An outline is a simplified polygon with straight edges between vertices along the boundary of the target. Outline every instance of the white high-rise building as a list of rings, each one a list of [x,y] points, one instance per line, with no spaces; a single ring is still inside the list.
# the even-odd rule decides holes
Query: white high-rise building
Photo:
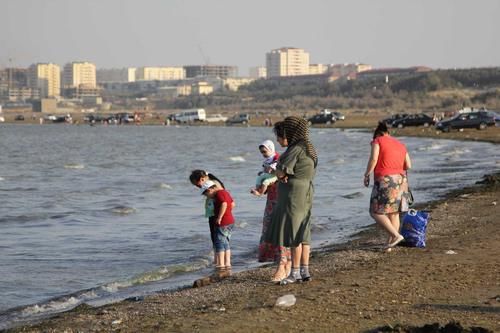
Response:
[[[305,52],[303,49],[290,47],[284,47],[279,49],[275,49],[266,54],[266,58],[267,78],[287,76],[308,75],[309,73],[309,53]]]
[[[77,88],[97,88],[96,79],[96,68],[95,64],[88,62],[73,62],[65,65],[63,73],[63,86],[66,88],[76,87]]]
[[[58,65],[51,63],[37,63],[39,64],[34,64],[29,67],[28,80],[28,84],[30,88],[34,90],[38,90],[40,98],[55,97],[60,96],[61,87],[60,82],[60,68]]]
[[[135,74],[136,81],[164,80],[183,80],[186,76],[186,70],[182,67],[138,67]]]

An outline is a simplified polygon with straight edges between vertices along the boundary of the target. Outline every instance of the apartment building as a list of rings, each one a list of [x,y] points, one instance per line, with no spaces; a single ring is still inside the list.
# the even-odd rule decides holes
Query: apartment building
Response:
[[[238,70],[237,66],[213,65],[191,65],[187,66],[183,66],[186,71],[186,78],[207,77],[216,77],[224,79],[231,77],[238,77]]]
[[[186,76],[185,71],[183,67],[140,67],[136,69],[135,76],[136,81],[149,81],[158,80],[162,81],[167,80],[183,80]]]
[[[309,75],[323,74],[327,72],[328,70],[328,65],[320,64],[310,64],[309,67]]]
[[[88,62],[73,62],[65,65],[63,72],[63,84],[64,88],[77,88],[81,87],[90,88],[97,88],[96,79],[96,68],[95,64]]]
[[[346,63],[342,64],[334,64],[329,66],[328,71],[330,73],[333,75],[338,76],[340,77],[358,73],[365,71],[371,70],[372,66],[367,64],[357,63]]]
[[[38,90],[38,94],[37,94],[40,98],[55,97],[60,96],[61,88],[61,84],[60,80],[61,74],[60,68],[58,65],[51,63],[38,63],[30,66],[28,70],[28,85],[33,91]]]
[[[249,76],[254,79],[265,78],[267,77],[267,68],[263,66],[258,66],[256,67],[251,67],[249,70]]]
[[[303,49],[291,47],[283,47],[283,48],[271,50],[270,52],[266,53],[266,61],[267,77],[269,78],[285,76],[309,75],[309,53],[305,52]]]
[[[113,82],[135,82],[136,78],[136,68],[131,67],[127,68],[123,68],[101,69],[96,69],[96,80],[98,84]]]

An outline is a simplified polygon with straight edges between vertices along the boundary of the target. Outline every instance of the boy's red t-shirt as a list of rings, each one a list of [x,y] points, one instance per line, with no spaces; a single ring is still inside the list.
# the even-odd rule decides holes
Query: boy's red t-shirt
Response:
[[[229,192],[223,189],[221,189],[215,193],[214,200],[214,205],[215,217],[217,218],[219,214],[222,203],[225,202],[227,203],[227,207],[225,212],[222,218],[220,226],[224,226],[229,225],[234,223],[234,218],[232,214],[232,206],[233,200]]]
[[[377,163],[375,167],[374,172],[375,177],[379,177],[388,175],[401,174],[405,173],[404,166],[407,150],[404,144],[399,141],[391,136],[384,135],[376,138],[372,141],[372,145],[374,144],[378,144],[380,149]]]

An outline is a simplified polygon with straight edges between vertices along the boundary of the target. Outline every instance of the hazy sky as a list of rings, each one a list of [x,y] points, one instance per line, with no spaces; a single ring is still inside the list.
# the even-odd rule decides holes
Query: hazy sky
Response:
[[[53,62],[62,65],[69,61],[86,60],[96,63],[98,68],[165,65],[169,66],[207,63],[238,66],[240,75],[246,75],[250,66],[265,65],[265,53],[272,49],[287,46],[303,48],[310,53],[311,63],[363,62],[379,67],[426,65],[435,68],[500,66],[500,0],[248,0],[0,0],[0,67],[9,65],[24,66],[37,62]]]

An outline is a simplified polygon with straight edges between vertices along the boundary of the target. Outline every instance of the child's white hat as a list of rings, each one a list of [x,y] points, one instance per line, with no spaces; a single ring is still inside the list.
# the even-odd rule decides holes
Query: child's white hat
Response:
[[[201,186],[200,190],[200,194],[203,195],[205,191],[212,187],[216,185],[215,182],[214,182],[210,180],[206,180]]]

